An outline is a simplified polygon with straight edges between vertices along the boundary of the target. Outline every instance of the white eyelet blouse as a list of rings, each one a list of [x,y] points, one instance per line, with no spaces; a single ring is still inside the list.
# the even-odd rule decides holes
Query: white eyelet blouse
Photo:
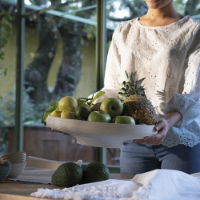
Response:
[[[195,20],[188,16],[186,16],[181,19],[169,25],[151,27],[142,25],[137,18],[130,20],[119,25],[114,32],[111,44],[108,52],[104,84],[103,90],[109,90],[116,91],[117,95],[123,81],[127,79],[125,74],[125,70],[129,73],[136,71],[139,79],[145,77],[144,85],[147,98],[150,100],[160,114],[174,110],[178,111],[183,115],[182,120],[172,127],[168,133],[163,145],[170,147],[182,144],[192,147],[199,143],[200,143],[200,25],[199,21]]]

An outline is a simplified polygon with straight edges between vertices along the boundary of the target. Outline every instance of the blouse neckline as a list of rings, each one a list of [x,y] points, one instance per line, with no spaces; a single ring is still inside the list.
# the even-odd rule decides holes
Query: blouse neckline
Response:
[[[187,14],[187,16],[185,16],[182,18],[174,22],[167,25],[159,26],[150,26],[144,25],[139,22],[139,17],[136,18],[136,21],[137,25],[143,28],[150,29],[162,29],[169,28],[174,26],[179,25],[188,20],[190,18]]]

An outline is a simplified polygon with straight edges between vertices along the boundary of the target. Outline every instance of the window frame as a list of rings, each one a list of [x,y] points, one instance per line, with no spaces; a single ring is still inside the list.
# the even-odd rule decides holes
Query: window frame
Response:
[[[27,14],[25,11],[25,5],[24,0],[17,0],[17,56],[16,54],[17,59],[16,66],[16,94],[15,99],[16,97],[15,120],[15,145],[16,151],[23,151],[24,138],[23,137],[24,133],[23,114],[23,104],[24,78],[24,66],[25,44],[25,18]],[[95,89],[99,90],[103,87],[104,71],[105,69],[106,51],[107,53],[106,46],[106,0],[98,0],[96,5],[97,9],[97,21],[96,23],[89,20],[85,19],[75,16],[66,14],[62,15],[58,12],[50,10],[45,11],[50,14],[54,14],[61,17],[65,17],[69,19],[96,26],[97,27],[96,36],[96,54],[97,84],[96,82],[97,88]],[[101,162],[106,163],[106,148],[97,148],[96,154],[95,156],[96,160]],[[37,8],[32,7],[33,10],[38,11]]]

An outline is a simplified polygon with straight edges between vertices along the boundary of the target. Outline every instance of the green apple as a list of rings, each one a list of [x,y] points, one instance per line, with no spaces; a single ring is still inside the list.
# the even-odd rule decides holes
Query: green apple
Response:
[[[77,119],[83,120],[87,120],[89,115],[91,111],[90,106],[86,104],[81,104],[83,105],[79,105],[76,110],[76,115]]]
[[[111,116],[109,114],[99,111],[94,111],[90,113],[88,117],[88,121],[93,122],[110,122],[111,120]]]
[[[116,98],[105,98],[102,102],[100,106],[100,110],[104,112],[109,114],[109,115],[113,117],[113,116],[117,116],[122,114],[123,110],[123,104],[120,99]]]
[[[71,96],[64,96],[66,97],[62,97],[58,102],[58,110],[63,111],[75,112],[75,111],[77,107],[77,102],[76,98],[75,98]]]
[[[116,116],[115,119],[115,123],[120,124],[131,124],[135,125],[136,124],[134,119],[132,117],[128,116]]]
[[[75,117],[76,117],[74,112],[72,112],[64,110],[64,111],[61,112],[61,118],[71,119],[75,119]]]
[[[61,117],[61,111],[57,110],[55,110],[51,112],[50,115],[50,116],[57,117]]]

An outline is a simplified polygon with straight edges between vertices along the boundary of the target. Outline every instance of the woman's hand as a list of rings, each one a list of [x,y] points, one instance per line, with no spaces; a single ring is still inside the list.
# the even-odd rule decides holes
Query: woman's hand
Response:
[[[162,119],[158,121],[156,125],[154,127],[154,131],[158,132],[157,133],[151,136],[147,136],[142,139],[133,140],[133,142],[149,144],[158,145],[162,143],[165,138],[167,134],[167,133],[171,127],[170,128],[169,121],[164,118],[162,118]]]
[[[164,140],[167,135],[168,132],[170,128],[178,122],[182,117],[180,113],[175,111],[176,112],[171,112],[166,114],[163,118],[158,121],[154,127],[154,131],[158,132],[157,133],[151,136],[147,136],[142,139],[133,140],[133,142],[149,144],[156,145],[160,145]]]

